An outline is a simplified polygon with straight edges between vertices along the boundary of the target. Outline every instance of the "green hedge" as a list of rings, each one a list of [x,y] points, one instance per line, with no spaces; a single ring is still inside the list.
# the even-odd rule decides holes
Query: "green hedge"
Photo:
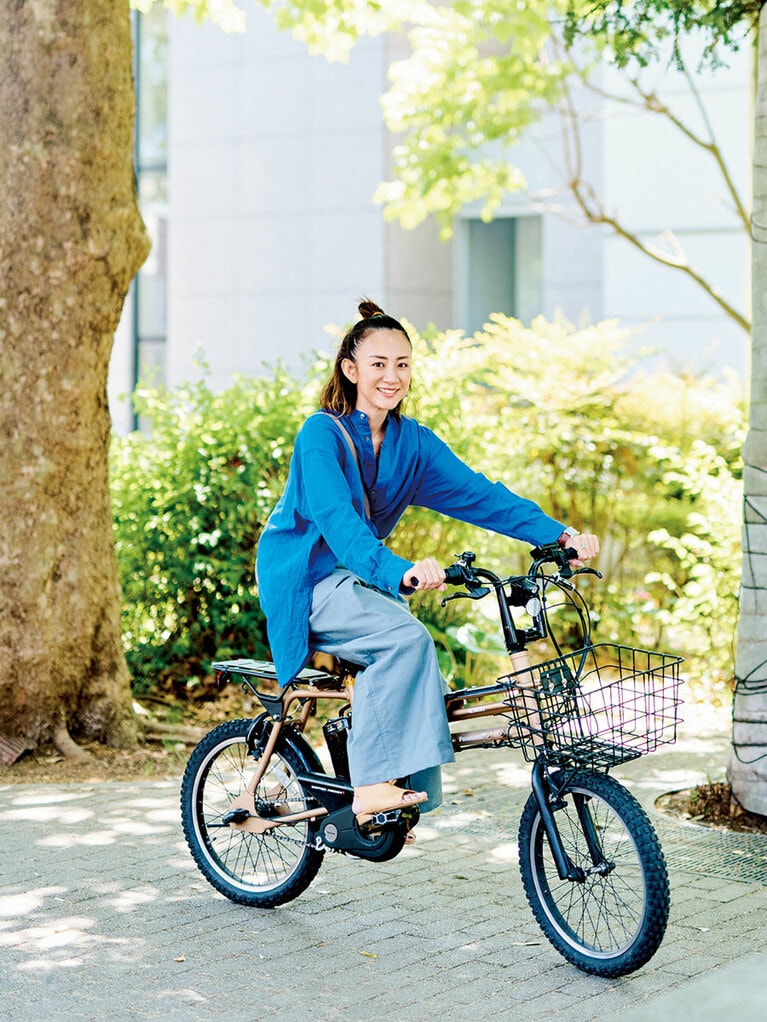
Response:
[[[581,329],[537,319],[531,328],[496,315],[481,334],[434,333],[415,338],[415,381],[409,412],[437,431],[466,462],[539,502],[552,515],[603,537],[602,584],[587,583],[601,640],[675,649],[691,657],[690,673],[710,685],[724,685],[732,674],[731,643],[736,618],[739,568],[740,460],[745,424],[739,396],[715,381],[641,371],[624,357],[625,335],[613,322]],[[267,378],[238,379],[223,393],[214,394],[205,382],[170,392],[146,388],[136,394],[136,406],[149,431],[113,440],[112,479],[117,549],[122,586],[125,647],[138,692],[169,678],[191,683],[206,674],[213,656],[267,655],[265,631],[253,581],[254,550],[263,525],[284,484],[293,440],[330,369],[330,358],[320,358],[300,380],[280,368]],[[434,555],[445,563],[467,548],[499,571],[525,570],[527,547],[415,508],[409,510],[389,542],[404,557]],[[483,662],[476,650],[494,646],[495,623],[484,604],[470,608],[462,601],[442,610],[433,596],[417,596],[413,604],[439,643],[444,668],[458,686],[474,679]],[[470,654],[456,640],[457,633],[469,642]]]
[[[227,391],[215,395],[204,382],[169,392],[158,389],[139,390],[135,396],[136,410],[151,429],[114,440],[110,457],[116,544],[123,599],[122,621],[125,647],[136,690],[144,692],[166,677],[191,681],[205,673],[214,656],[267,655],[264,622],[254,587],[254,551],[263,523],[283,487],[295,433],[310,407],[296,380],[280,370],[268,379],[237,379]]]

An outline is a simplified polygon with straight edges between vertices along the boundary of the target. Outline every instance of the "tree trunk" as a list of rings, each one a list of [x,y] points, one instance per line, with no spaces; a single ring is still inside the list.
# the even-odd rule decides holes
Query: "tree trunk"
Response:
[[[134,101],[129,0],[0,0],[0,478],[0,733],[37,742],[53,738],[66,747],[68,735],[120,745],[136,741],[129,682],[120,639],[119,596],[108,484],[107,456],[111,425],[105,391],[113,337],[130,281],[148,253],[148,240],[137,206],[132,160]]]
[[[744,520],[742,534],[743,564],[736,657],[733,738],[728,774],[736,798],[748,810],[767,815],[767,6],[762,6],[760,17],[754,140],[752,240],[752,298],[753,304],[751,390],[749,430],[744,450]]]

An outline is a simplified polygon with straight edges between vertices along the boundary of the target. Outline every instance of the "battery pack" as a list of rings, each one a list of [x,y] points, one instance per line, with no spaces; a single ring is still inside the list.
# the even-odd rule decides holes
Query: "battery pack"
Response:
[[[347,746],[348,732],[351,726],[351,719],[349,715],[328,720],[323,727],[323,731],[333,767],[337,777],[350,780]]]

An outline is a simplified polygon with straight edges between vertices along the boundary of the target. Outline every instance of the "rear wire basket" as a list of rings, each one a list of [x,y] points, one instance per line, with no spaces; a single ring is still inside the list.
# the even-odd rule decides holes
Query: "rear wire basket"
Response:
[[[675,742],[679,719],[679,667],[683,658],[669,654],[604,643],[594,645],[511,674],[500,680],[510,687],[505,701],[510,707],[509,741],[522,749],[526,760],[532,762],[541,756],[552,765],[581,765],[596,769],[606,769],[654,751],[658,746]]]

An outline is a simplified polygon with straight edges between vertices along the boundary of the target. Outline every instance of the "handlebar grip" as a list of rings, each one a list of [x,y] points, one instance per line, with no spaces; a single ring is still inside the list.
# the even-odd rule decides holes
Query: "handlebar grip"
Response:
[[[564,549],[557,543],[553,543],[537,547],[531,550],[531,556],[534,561],[547,561],[553,563],[561,563],[562,560],[568,561],[579,558],[578,551],[571,547]]]
[[[456,585],[462,584],[466,579],[462,569],[457,565],[451,565],[445,569],[445,581],[447,584]],[[417,588],[419,584],[418,576],[410,575],[408,581],[412,588]]]
[[[465,581],[465,576],[460,566],[456,565],[451,565],[445,569],[445,582],[454,585],[460,584]]]

